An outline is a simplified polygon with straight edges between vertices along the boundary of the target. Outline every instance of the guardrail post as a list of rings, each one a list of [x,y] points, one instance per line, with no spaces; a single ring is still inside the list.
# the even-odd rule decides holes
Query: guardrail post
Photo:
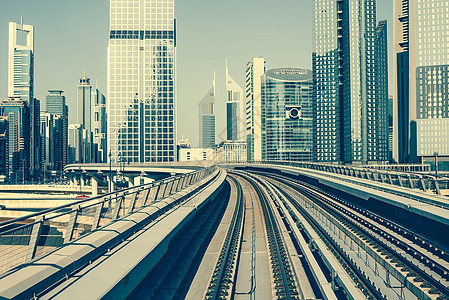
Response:
[[[411,174],[407,174],[409,184],[411,189],[415,188],[414,187],[413,182],[410,175]]]
[[[92,226],[92,230],[98,229],[100,220],[101,216],[101,213],[104,206],[104,200],[99,203],[98,202],[97,209],[95,214],[94,221]]]
[[[111,219],[116,220],[118,218],[120,210],[121,209],[124,198],[124,194],[123,194],[119,196],[117,196],[118,200],[117,206],[113,215],[113,218]]]
[[[153,186],[151,186],[147,188],[147,192],[144,200],[142,206],[145,206],[147,203],[151,190]]]
[[[172,180],[165,185],[167,185],[165,189],[163,197],[166,197],[170,195],[171,189],[173,184],[173,180]]]
[[[158,192],[156,198],[157,199],[158,199],[162,198],[165,192],[165,189],[167,184],[164,182],[160,184],[159,187]]]
[[[434,178],[433,181],[435,188],[435,190],[436,194],[441,195],[441,193],[438,183],[438,179],[436,178]]]
[[[139,189],[136,193],[136,194],[133,198],[133,199],[130,204],[130,208],[129,210],[130,212],[134,211],[135,205],[136,202],[140,193],[140,191]]]
[[[71,210],[70,217],[67,228],[66,234],[64,240],[64,244],[70,242],[72,239],[78,213],[80,206],[78,205],[74,205]]]
[[[189,174],[188,177],[187,184],[188,186],[192,184],[194,183],[192,183],[193,179],[193,174]]]
[[[385,183],[385,181],[384,177],[382,173],[379,173],[380,178],[382,183]]]
[[[388,171],[387,175],[389,180],[389,184],[393,185],[393,181],[390,173]]]
[[[397,176],[399,184],[399,186],[403,187],[402,179],[402,175],[398,174]]]
[[[36,252],[37,246],[42,228],[44,220],[44,216],[42,215],[38,217],[37,222],[33,225],[29,243],[25,260],[27,262],[31,261],[34,257]]]
[[[427,192],[427,190],[424,180],[422,176],[420,176],[420,180],[421,188],[424,192]]]

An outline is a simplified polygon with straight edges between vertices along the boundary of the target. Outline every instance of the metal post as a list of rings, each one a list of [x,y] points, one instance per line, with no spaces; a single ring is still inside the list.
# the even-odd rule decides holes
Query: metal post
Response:
[[[36,252],[37,247],[44,220],[44,216],[42,215],[40,216],[39,216],[32,228],[32,230],[28,247],[25,261],[27,262],[31,261],[34,257]]]
[[[101,215],[102,210],[104,206],[104,200],[97,205],[97,209],[95,215],[93,224],[92,229],[93,230],[97,229],[99,226]]]
[[[64,244],[69,242],[72,240],[74,228],[75,228],[76,220],[80,206],[78,205],[74,205],[73,207],[72,205],[72,210],[68,224],[66,234],[64,240]]]

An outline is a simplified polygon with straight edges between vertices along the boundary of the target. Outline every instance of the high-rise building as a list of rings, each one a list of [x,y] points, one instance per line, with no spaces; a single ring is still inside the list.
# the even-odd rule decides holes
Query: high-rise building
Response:
[[[4,181],[8,180],[9,176],[9,130],[8,117],[6,116],[0,116],[0,181]]]
[[[313,80],[312,71],[299,68],[277,68],[268,70],[262,77],[261,84],[262,130],[262,160],[312,161],[313,157],[313,132],[312,128],[313,118]]]
[[[81,163],[82,161],[82,125],[80,124],[69,124],[68,127],[68,163],[70,164],[77,163]]]
[[[227,140],[233,141],[242,140],[246,140],[246,126],[244,110],[243,94],[243,90],[237,83],[229,74],[227,63],[226,59],[226,90],[227,94],[226,111]]]
[[[92,107],[93,109],[92,102],[92,87],[90,83],[90,78],[87,78],[84,74],[84,77],[79,79],[79,83],[77,87],[77,122],[82,125],[83,129],[85,129],[91,132],[92,130],[91,123],[92,125],[92,112],[93,114]]]
[[[28,137],[30,140],[27,144],[30,149],[28,151],[30,156],[28,165],[29,170],[24,171],[30,174],[33,178],[37,178],[39,174],[39,161],[40,157],[39,152],[39,122],[40,114],[38,101],[34,97],[34,26],[21,23],[9,22],[9,40],[8,63],[8,97],[19,97],[23,100],[30,111],[29,115],[30,121],[26,122],[30,125]]]
[[[176,31],[174,15],[174,0],[142,0],[138,1],[120,0],[110,0],[110,26],[108,48],[108,90],[107,94],[108,136],[108,148],[111,152],[111,159],[114,163],[121,157],[127,162],[160,162],[176,160],[176,131],[175,66]]]
[[[61,170],[67,163],[67,149],[68,145],[67,141],[68,127],[68,107],[66,104],[66,98],[63,90],[49,90],[46,97],[46,108],[47,112],[55,116],[59,116],[61,124],[61,142],[60,157],[55,157],[55,162],[54,164],[55,170]],[[59,158],[62,161],[58,161]]]
[[[200,102],[198,106],[199,114],[199,148],[211,148],[215,146],[215,114],[214,110],[215,100],[215,71],[214,76],[213,85],[207,93]]]
[[[414,138],[416,134],[416,100],[414,96],[416,92],[416,88],[415,75],[413,75],[415,62],[414,57],[414,20],[410,19],[410,13],[413,12],[413,1],[407,0],[397,0],[393,2],[393,15],[398,17],[394,18],[393,29],[393,49],[394,53],[393,68],[394,72],[393,76],[395,87],[394,92],[393,115],[397,117],[394,120],[393,159],[400,163],[412,161],[416,154],[416,137]]]
[[[394,146],[394,119],[398,116],[394,116],[393,111],[393,103],[394,101],[393,96],[390,95],[388,98],[388,124],[389,144],[389,161],[392,162],[394,161],[394,156],[393,152]]]
[[[369,109],[375,107],[375,30],[376,26],[375,7],[375,0],[369,0],[362,2],[356,2],[333,0],[315,0],[314,10],[313,57],[313,67],[316,105],[314,115],[315,142],[314,147],[315,159],[320,162],[342,162],[353,163],[368,162],[368,144],[370,132],[367,130],[377,123]]]
[[[246,74],[246,104],[245,108],[246,112],[246,126],[247,148],[247,158],[249,161],[260,160],[262,159],[262,138],[261,115],[261,78],[266,70],[264,58],[260,57],[258,58],[253,58],[253,60],[247,63]]]
[[[384,20],[379,22],[376,29],[375,48],[375,58],[374,62],[375,66],[375,77],[374,86],[375,92],[373,101],[367,104],[367,118],[368,130],[367,134],[368,140],[368,161],[374,161],[383,162],[390,161],[389,157],[388,110],[389,97],[388,96],[388,63],[387,30],[387,21]]]
[[[93,107],[92,124],[92,130],[94,150],[93,153],[93,161],[98,162],[107,163],[107,128],[106,105],[106,99],[104,95],[96,87],[92,92],[92,103]]]
[[[53,125],[53,115],[47,112],[40,112],[40,131],[41,145],[40,149],[41,157],[41,169],[44,178],[48,178],[48,173],[52,170],[54,170],[54,152]]]
[[[22,97],[10,97],[0,102],[0,115],[8,118],[8,145],[9,163],[8,161],[9,169],[9,178],[11,182],[19,183],[29,179],[30,149],[29,143],[30,141],[30,112],[26,102],[20,99]]]
[[[448,34],[449,22],[447,11],[448,0],[436,0],[408,1],[402,0],[395,4],[395,12],[399,17],[396,21],[394,29],[395,33],[395,47],[396,59],[395,63],[397,98],[395,107],[398,115],[398,126],[397,143],[399,160],[403,159],[408,162],[418,162],[426,159],[433,161],[433,156],[444,156],[446,160],[449,156],[449,56]]]

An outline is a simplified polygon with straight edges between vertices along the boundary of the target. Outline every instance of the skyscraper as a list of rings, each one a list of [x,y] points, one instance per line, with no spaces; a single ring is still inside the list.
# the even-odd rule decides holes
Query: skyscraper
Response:
[[[206,95],[203,98],[200,102],[198,106],[199,114],[199,148],[213,148],[215,145],[215,114],[214,110],[215,100],[215,71],[214,76],[213,85]]]
[[[40,149],[41,157],[41,170],[43,173],[43,177],[48,178],[46,173],[54,169],[54,148],[55,146],[53,136],[53,114],[46,112],[40,112],[40,122],[41,150]]]
[[[243,97],[243,90],[237,83],[229,74],[227,63],[226,59],[226,90],[227,94],[226,111],[227,138],[227,140],[237,141],[238,140],[244,140],[246,139],[245,135],[246,131],[245,126],[245,119]]]
[[[278,68],[268,70],[262,77],[261,84],[262,130],[262,159],[267,160],[311,161],[313,157],[313,132],[312,128],[313,120],[313,80],[312,71],[299,68]]]
[[[375,48],[375,58],[374,62],[375,66],[375,75],[374,88],[375,92],[373,96],[373,101],[369,103],[367,108],[368,128],[368,161],[375,161],[384,162],[389,161],[389,135],[388,130],[389,126],[388,111],[389,102],[388,91],[388,68],[387,25],[387,21],[384,20],[379,22],[376,29]]]
[[[82,162],[82,150],[81,152],[82,144],[82,128],[81,124],[69,124],[68,127],[68,162],[69,164],[78,163]]]
[[[246,118],[247,152],[247,159],[250,161],[262,159],[262,139],[261,116],[261,77],[266,71],[264,58],[260,57],[258,58],[253,58],[253,60],[247,63],[246,74]]]
[[[66,104],[66,98],[64,95],[64,91],[60,90],[49,90],[46,97],[46,108],[47,112],[52,114],[55,120],[55,116],[59,116],[58,119],[60,119],[61,133],[61,147],[60,161],[56,161],[59,158],[55,158],[55,163],[54,163],[56,170],[61,170],[67,163],[67,145],[68,123],[68,107]]]
[[[0,179],[5,180],[7,180],[9,176],[9,130],[8,117],[4,116],[0,116]]]
[[[176,32],[174,14],[174,0],[110,0],[110,27],[108,47],[108,90],[107,94],[108,136],[108,148],[111,152],[111,158],[114,163],[121,157],[127,162],[154,162],[175,161],[176,151],[176,135],[175,62]]]
[[[106,105],[106,99],[104,95],[96,87],[92,92],[92,103],[93,107],[92,109],[93,113],[92,118],[92,130],[94,150],[94,162],[107,162],[107,128]]]
[[[413,57],[414,53],[413,41],[414,37],[412,28],[414,28],[414,20],[410,20],[410,8],[413,12],[413,1],[410,5],[410,0],[397,0],[393,2],[393,15],[398,17],[394,19],[393,28],[394,33],[393,36],[394,64],[393,68],[394,72],[393,76],[395,87],[394,92],[393,115],[397,117],[393,120],[394,137],[393,138],[393,159],[400,163],[411,161],[410,156],[416,156],[416,142],[411,131],[413,125],[414,132],[416,125],[411,122],[416,119],[416,102],[415,97],[410,97],[415,93],[416,87],[415,83],[410,76],[415,77],[415,75],[409,73],[414,69],[415,62]]]
[[[92,87],[90,83],[90,78],[87,78],[84,74],[84,77],[79,79],[79,83],[77,87],[77,122],[82,125],[83,129],[88,130],[90,133],[92,130],[91,125],[92,119],[91,115],[93,114],[92,107],[93,109],[92,102]]]
[[[39,122],[40,114],[38,101],[34,97],[34,26],[21,23],[9,22],[9,40],[8,63],[8,97],[19,97],[23,100],[30,111],[29,115],[30,119],[27,123],[30,125],[27,136],[30,140],[27,144],[30,149],[28,150],[29,154],[29,168],[26,172],[35,178],[38,176],[39,164]]]
[[[30,140],[29,132],[30,113],[26,102],[19,97],[10,97],[0,102],[0,115],[4,116],[8,118],[8,137],[9,139],[8,144],[9,164],[9,175],[10,181],[18,183],[29,179],[30,173],[28,173],[30,161],[30,148],[29,144]]]
[[[369,0],[362,2],[357,1],[321,0],[315,0],[314,12],[313,55],[313,67],[316,105],[314,115],[315,144],[314,145],[315,159],[320,162],[338,162],[343,161],[349,163],[366,162],[369,158],[368,145],[370,133],[368,129],[378,122],[370,112],[370,108],[375,107],[375,53],[375,0]]]

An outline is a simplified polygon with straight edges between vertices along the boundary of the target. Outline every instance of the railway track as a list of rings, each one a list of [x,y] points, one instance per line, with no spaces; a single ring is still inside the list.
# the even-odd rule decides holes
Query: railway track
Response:
[[[237,196],[237,201],[233,216],[222,248],[206,293],[205,299],[227,299],[231,296],[235,289],[235,284],[234,286],[237,263],[242,237],[242,228],[245,215],[243,193],[242,188],[238,182],[231,176],[230,177],[238,189]]]
[[[403,274],[403,288],[407,285],[413,290],[415,286],[423,292],[419,297],[426,296],[430,299],[447,299],[448,291],[448,265],[446,252],[441,250],[427,242],[421,243],[422,237],[416,235],[412,232],[394,223],[379,216],[356,207],[340,198],[330,195],[314,186],[298,182],[271,174],[263,174],[268,177],[284,183],[314,201],[341,224],[363,240],[384,257],[386,261],[396,269],[399,274]],[[289,196],[292,203],[297,202]]]

